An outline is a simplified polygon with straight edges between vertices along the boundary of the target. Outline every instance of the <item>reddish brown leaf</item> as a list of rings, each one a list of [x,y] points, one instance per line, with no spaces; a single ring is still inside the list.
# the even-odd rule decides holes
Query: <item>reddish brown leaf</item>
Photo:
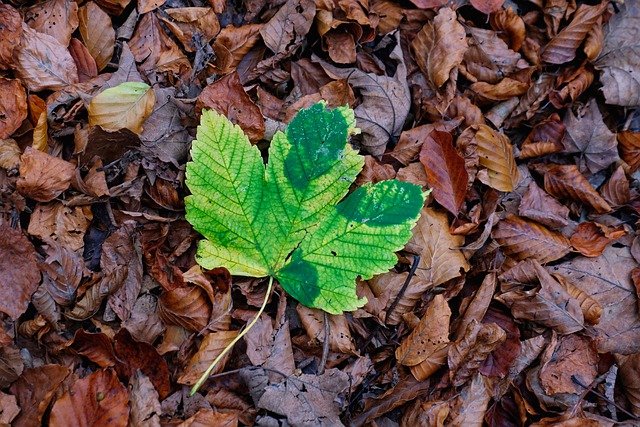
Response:
[[[33,368],[29,368],[25,369],[21,376],[10,388],[10,392],[17,397],[18,403],[21,409],[21,413],[14,419],[12,426],[17,427],[28,427],[41,425],[43,416],[59,386],[71,371],[67,368],[60,365],[53,365],[49,364]]]
[[[194,38],[200,38],[201,43],[208,43],[220,32],[220,24],[213,10],[208,7],[183,7],[181,8],[169,8],[164,10],[172,20],[161,18],[170,30],[182,44],[187,52],[193,52],[197,49],[193,42]]]
[[[507,136],[497,132],[486,125],[478,125],[478,130],[475,135],[474,139],[478,147],[479,165],[483,168],[478,174],[478,179],[485,184],[499,191],[513,191],[519,181],[520,177],[517,166],[514,159],[513,148]]]
[[[574,59],[577,49],[589,32],[597,22],[599,18],[607,7],[608,2],[602,2],[594,6],[584,4],[580,5],[567,26],[545,46],[541,56],[542,60],[548,63],[555,64],[562,64]]]
[[[192,385],[196,383],[213,362],[231,342],[235,339],[239,332],[235,330],[231,331],[220,331],[208,334],[204,338],[201,343],[197,353],[192,357],[184,370],[176,380],[180,384]],[[223,371],[226,363],[230,355],[229,351],[209,374],[215,374]]]
[[[466,383],[469,378],[477,372],[480,366],[485,360],[488,355],[504,342],[507,333],[494,323],[479,323],[474,320],[467,327],[464,336],[458,341],[449,346],[448,353],[449,378],[454,386],[458,386]]]
[[[500,10],[505,0],[471,0],[471,3],[474,8],[482,13],[489,14],[497,12]]]
[[[549,101],[557,108],[563,108],[568,106],[574,102],[583,93],[590,87],[594,80],[595,76],[593,71],[593,67],[585,63],[580,67],[567,73],[566,72],[557,79],[557,88],[549,93]]]
[[[490,15],[490,22],[492,29],[499,32],[497,36],[506,41],[510,48],[515,51],[519,51],[525,39],[526,35],[525,24],[521,17],[515,13],[512,6],[509,6],[505,9],[501,9]]]
[[[570,282],[562,276],[558,274],[553,274],[553,276],[567,291],[573,298],[577,300],[580,305],[586,323],[590,325],[594,325],[598,324],[603,311],[598,302],[581,289]]]
[[[17,184],[18,191],[25,196],[41,202],[47,202],[52,200],[59,195],[70,186],[72,176],[75,171],[75,165],[35,149],[28,147],[22,156],[22,163],[20,167],[20,178]]]
[[[126,427],[129,419],[129,399],[126,387],[120,382],[112,368],[95,372],[76,382],[69,391],[57,400],[52,409],[50,419],[51,425],[62,425],[83,427],[102,426]]]
[[[568,239],[562,234],[553,232],[534,222],[525,220],[510,213],[505,219],[499,222],[492,232],[492,236],[500,245],[503,252],[516,260],[534,259],[542,263],[554,261],[568,254],[570,250],[570,245]]]
[[[220,74],[227,74],[236,69],[239,63],[244,57],[256,44],[261,38],[259,31],[263,24],[248,24],[237,28],[231,25],[222,29],[214,41],[213,48],[217,56],[214,64],[216,71]]]
[[[501,101],[508,100],[526,93],[529,87],[529,83],[524,83],[517,80],[506,77],[501,80],[496,84],[492,84],[484,82],[477,82],[471,85],[470,90],[476,93],[476,99],[483,101]]]
[[[629,181],[626,176],[623,166],[618,166],[611,176],[600,188],[600,192],[605,200],[613,206],[616,207],[622,206],[628,204],[632,199]]]
[[[0,225],[0,252],[4,255],[0,256],[0,283],[4,284],[0,288],[0,310],[8,315],[11,319],[15,320],[26,311],[32,295],[38,287],[40,280],[40,274],[36,262],[36,255],[34,246],[23,234],[20,230],[13,229],[7,225]]]
[[[538,222],[551,228],[559,228],[568,225],[569,221],[568,217],[570,212],[568,208],[560,203],[541,189],[538,186],[533,180],[523,196],[518,209],[518,214]]]
[[[129,422],[129,426],[149,426],[160,425],[160,416],[162,412],[162,408],[160,404],[158,394],[150,380],[140,371],[136,371],[135,377],[130,379],[129,390],[129,403],[130,407]]]
[[[506,75],[510,74],[517,69],[521,56],[509,48],[505,42],[498,37],[496,32],[480,28],[470,27],[472,37],[470,45],[465,54],[464,59],[467,70],[475,79],[493,84],[497,83]]]
[[[0,69],[6,69],[12,67],[13,63],[12,59],[14,50],[20,43],[22,32],[22,19],[18,11],[9,5],[5,4],[0,4]]]
[[[513,318],[507,313],[494,307],[490,307],[483,319],[483,323],[496,323],[506,334],[506,338],[504,342],[489,354],[480,368],[479,372],[488,377],[496,377],[505,378],[519,355],[521,354],[522,345],[520,341],[520,331]]]
[[[522,146],[518,158],[523,159],[559,152],[564,150],[563,140],[566,132],[566,127],[558,115],[555,113],[536,125],[532,131],[530,132]]]
[[[9,80],[4,78],[0,78],[0,139],[6,139],[15,131],[20,127],[23,121],[27,116],[27,97],[24,89],[18,80]]]
[[[84,240],[85,233],[93,217],[90,206],[76,206],[72,208],[66,206],[59,202],[54,201],[46,204],[38,204],[33,212],[32,217],[28,230],[29,234],[46,242],[54,240],[63,245],[73,252],[84,248]]]
[[[457,20],[457,13],[450,8],[442,8],[433,20],[426,23],[413,40],[411,46],[413,50],[419,67],[424,74],[436,88],[442,87],[449,79],[451,70],[459,65],[462,60],[467,47],[466,35],[464,28]]]
[[[610,227],[594,222],[584,222],[579,224],[576,230],[570,238],[571,245],[583,255],[589,257],[596,257],[600,255],[608,244],[625,235],[626,233],[623,226],[615,227]]]
[[[115,42],[115,32],[112,26],[111,19],[102,9],[92,2],[88,2],[79,9],[79,30],[83,40],[86,45],[89,52],[95,61],[98,71],[104,69],[109,63],[113,57]]]
[[[533,165],[533,169],[544,176],[544,180],[545,190],[554,197],[561,199],[569,199],[576,202],[582,203],[591,207],[598,213],[604,213],[613,210],[610,206],[596,191],[587,180],[579,171],[577,165],[564,165],[550,164],[546,165],[539,164]]]
[[[420,161],[424,166],[427,173],[427,182],[433,190],[433,195],[438,202],[453,214],[457,216],[466,196],[467,184],[467,173],[464,159],[459,156],[453,145],[453,139],[450,133],[433,130],[424,140],[420,153]]]
[[[205,108],[215,110],[219,113],[226,116],[234,123],[239,125],[254,144],[264,136],[265,126],[263,117],[259,108],[245,92],[237,73],[234,72],[207,86],[198,97],[197,101],[196,108],[199,111]]]
[[[47,1],[37,4],[29,8],[24,11],[25,23],[31,28],[39,32],[53,37],[64,46],[68,46],[71,38],[71,35],[78,26],[78,3],[67,0],[47,0]]]
[[[622,159],[629,165],[631,173],[637,170],[640,165],[640,132],[622,131],[617,134],[618,143],[619,141],[618,148]]]
[[[552,351],[548,349],[542,356],[540,373],[540,382],[546,394],[551,395],[562,393],[581,394],[585,389],[574,380],[578,380],[582,384],[590,384],[597,375],[598,356],[593,341],[589,338],[574,334],[572,335],[559,337],[558,343]]]
[[[79,329],[72,340],[67,344],[77,352],[103,368],[111,367],[115,366],[118,362],[112,343],[111,339],[103,333],[88,333],[83,329]]]

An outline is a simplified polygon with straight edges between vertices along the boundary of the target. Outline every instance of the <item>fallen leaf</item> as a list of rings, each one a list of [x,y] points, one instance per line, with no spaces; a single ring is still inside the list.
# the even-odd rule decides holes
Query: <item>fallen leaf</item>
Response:
[[[405,248],[411,251],[421,255],[417,270],[416,275],[429,283],[433,286],[437,286],[461,275],[461,270],[468,271],[470,267],[465,257],[458,248],[464,245],[464,236],[454,236],[449,233],[449,221],[446,213],[439,212],[431,208],[423,208],[420,213],[420,217],[416,226],[413,230],[413,236]]]
[[[618,376],[626,397],[631,405],[631,411],[636,415],[640,415],[640,389],[639,385],[640,375],[640,358],[637,353],[626,356],[618,356],[617,359],[619,367]]]
[[[20,45],[15,49],[13,57],[15,69],[14,73],[16,77],[20,78],[30,91],[37,92],[44,90],[57,90],[78,82],[77,70],[74,61],[66,47],[51,36],[33,30],[24,24]]]
[[[287,421],[292,425],[314,425],[322,427],[338,426],[342,424],[339,417],[341,408],[339,402],[343,400],[343,395],[349,387],[349,379],[347,374],[338,369],[328,369],[321,375],[314,375],[304,374],[297,376],[289,376],[281,383],[267,386],[256,405],[259,408],[265,409],[287,417]]]
[[[599,189],[602,196],[612,207],[620,207],[629,203],[632,201],[632,195],[629,180],[628,180],[624,171],[624,167],[622,165],[617,167],[610,177]]]
[[[498,37],[495,31],[472,27],[470,28],[472,37],[470,40],[469,47],[465,52],[464,59],[467,71],[477,80],[494,84],[499,82],[504,76],[510,74],[517,69],[522,56],[509,48],[505,42]]]
[[[549,93],[549,101],[557,108],[563,108],[569,106],[581,96],[592,84],[595,77],[593,67],[586,63],[575,69],[569,69],[558,78],[556,84],[556,88]]]
[[[33,212],[32,216],[28,229],[29,234],[42,240],[47,242],[53,239],[73,252],[84,248],[84,236],[93,216],[91,212],[90,206],[75,206],[72,208],[64,205],[63,203],[54,201],[46,204],[37,204]]]
[[[129,399],[127,390],[120,382],[112,369],[98,371],[75,382],[69,391],[60,397],[53,406],[50,416],[50,424],[57,425],[90,426],[94,425],[127,426],[129,417]]]
[[[459,156],[453,145],[453,140],[450,133],[433,130],[424,140],[420,153],[420,161],[425,167],[427,174],[427,182],[432,189],[434,198],[453,215],[457,216],[467,194],[467,173],[464,159]]]
[[[435,402],[423,401],[417,400],[407,409],[403,416],[401,425],[404,427],[413,426],[426,426],[443,427],[450,410],[448,402],[437,401]]]
[[[329,347],[331,351],[352,354],[358,354],[348,326],[347,320],[344,314],[338,315],[334,315],[328,314],[327,317],[329,321]],[[326,340],[325,334],[324,313],[320,310],[306,307],[299,303],[296,309],[308,337],[312,340],[322,343]]]
[[[0,423],[7,425],[11,425],[12,420],[20,413],[20,409],[17,404],[17,400],[15,396],[0,392]]]
[[[9,5],[5,4],[0,4],[0,69],[4,69],[11,68],[13,64],[12,59],[15,48],[19,46],[21,38],[23,21],[18,11]]]
[[[565,226],[569,224],[569,209],[545,192],[533,181],[532,181],[520,202],[518,209],[518,215],[528,218],[548,227],[557,229]]]
[[[205,7],[183,7],[179,8],[168,8],[164,10],[171,19],[161,18],[170,30],[182,44],[187,52],[193,52],[197,49],[194,40],[199,37],[202,43],[209,43],[220,32],[220,25],[215,13],[211,8]]]
[[[488,377],[508,378],[511,371],[517,359],[522,353],[523,347],[520,340],[521,334],[515,320],[506,310],[490,307],[482,321],[485,323],[494,323],[507,333],[505,341],[489,354],[483,363],[480,367],[479,372]]]
[[[557,260],[569,253],[570,249],[570,244],[568,239],[562,234],[551,231],[540,225],[534,222],[526,220],[512,214],[508,214],[506,218],[498,223],[492,232],[492,236],[501,247],[501,249],[506,255],[511,257],[518,261],[526,259],[535,259],[541,263],[545,263]]]
[[[477,149],[479,157],[479,165],[483,168],[478,174],[478,179],[485,184],[499,191],[513,191],[520,179],[520,175],[515,162],[513,151],[513,147],[506,135],[496,132],[486,125],[478,125],[478,129],[475,135],[474,140],[477,145]]]
[[[138,82],[128,82],[105,90],[91,100],[88,109],[90,126],[99,126],[108,131],[117,131],[121,129],[128,129],[137,134],[142,134],[142,125],[146,119],[150,116],[155,104],[155,94],[147,84]]]
[[[567,199],[587,205],[593,208],[596,212],[601,213],[611,212],[612,208],[597,192],[584,176],[581,174],[576,165],[540,164],[532,165],[532,169],[544,176],[544,182],[545,190],[554,197],[561,199]]]
[[[115,32],[112,26],[111,19],[99,6],[92,2],[88,2],[79,9],[79,29],[82,39],[85,43],[89,52],[95,61],[98,71],[102,70],[108,65],[112,58],[114,53],[115,39]]]
[[[27,96],[19,80],[9,80],[4,78],[0,78],[0,139],[5,139],[10,137],[21,125],[23,121],[27,116]]]
[[[141,426],[147,426],[151,427],[160,425],[160,416],[162,413],[162,408],[160,403],[158,394],[149,378],[143,374],[139,369],[130,381],[129,390],[129,403],[130,409],[128,425],[134,427]]]
[[[512,290],[501,294],[498,299],[508,306],[515,318],[535,322],[553,329],[560,334],[567,335],[584,329],[584,317],[578,301],[573,298],[560,283],[551,276],[545,269],[541,267],[539,262],[534,259],[521,262],[501,276],[501,280],[509,281],[509,275],[516,275],[524,269],[531,277],[529,283],[537,286],[530,290],[520,289]]]
[[[477,10],[488,15],[488,14],[492,14],[500,10],[505,0],[470,0],[472,6]]]
[[[206,87],[197,98],[196,105],[196,109],[198,112],[204,109],[212,109],[225,116],[233,123],[239,125],[245,133],[254,144],[258,142],[264,136],[265,128],[264,120],[260,109],[251,99],[246,93],[239,78],[237,72],[232,72]]]
[[[294,53],[305,39],[310,29],[316,14],[316,9],[312,0],[289,0],[281,6],[273,17],[260,28],[260,32],[265,44],[275,55],[273,62],[284,59]]]
[[[15,169],[19,168],[21,161],[21,156],[22,152],[20,148],[17,144],[15,140],[11,139],[0,140],[0,167],[6,169]]]
[[[580,157],[578,164],[581,171],[585,171],[585,166],[590,172],[594,174],[606,168],[618,159],[616,139],[616,135],[610,131],[604,122],[596,101],[594,97],[584,110],[582,115],[579,119],[570,109],[565,117],[566,132],[563,144],[567,153],[578,153]]]
[[[469,378],[476,373],[488,355],[504,342],[506,334],[499,326],[494,323],[482,323],[472,320],[466,329],[465,333],[461,339],[449,346],[447,359],[449,368],[449,378],[454,386],[459,386],[465,384]]]
[[[585,4],[581,4],[573,15],[571,22],[544,47],[541,55],[541,59],[546,62],[552,64],[562,64],[570,61],[574,59],[578,48],[581,44],[587,35],[592,29],[606,8],[608,4],[607,2],[602,2],[594,6]]]
[[[442,87],[449,78],[451,70],[461,64],[467,45],[466,36],[464,28],[457,20],[457,13],[450,8],[442,8],[433,20],[426,23],[413,40],[411,46],[416,57],[416,61],[421,70],[429,79],[437,90]]]
[[[256,44],[262,38],[259,31],[263,24],[249,24],[239,27],[235,27],[232,25],[222,28],[215,40],[212,47],[217,56],[214,65],[215,69],[221,74],[227,74],[236,69],[240,62],[245,56]]]
[[[78,7],[77,3],[66,0],[49,0],[30,7],[24,10],[25,23],[31,28],[41,33],[51,36],[59,41],[61,45],[68,46],[71,38],[71,34],[75,31],[78,26]]]
[[[119,16],[124,10],[130,2],[132,0],[96,0],[96,3],[111,15]]]
[[[606,27],[604,41],[600,56],[596,59],[595,64],[604,71],[600,77],[603,86],[602,91],[608,104],[632,107],[640,105],[640,91],[637,90],[640,85],[638,54],[637,50],[639,41],[636,29],[640,27],[640,10],[634,2],[623,7],[621,11],[613,16]]]
[[[48,364],[42,366],[25,369],[19,379],[13,383],[9,390],[17,399],[21,412],[14,420],[12,426],[21,427],[27,427],[41,424],[45,412],[60,385],[70,372],[69,368],[59,365]],[[35,383],[39,386],[34,387]]]
[[[108,336],[103,333],[89,333],[82,329],[78,329],[74,336],[67,344],[79,354],[86,357],[92,362],[103,368],[111,367],[115,366],[118,362],[113,346],[112,341]]]
[[[602,309],[596,300],[592,298],[586,293],[572,283],[568,281],[562,276],[558,274],[551,275],[562,285],[573,298],[577,300],[580,305],[586,323],[590,325],[594,325],[599,323],[602,313]]]
[[[525,24],[521,17],[515,12],[512,6],[509,6],[505,9],[500,9],[490,15],[490,24],[493,30],[498,31],[498,37],[502,38],[509,46],[514,51],[519,51],[526,38],[526,31]]]
[[[566,125],[563,123],[558,115],[555,113],[548,118],[537,124],[535,126],[522,145],[519,155],[519,159],[524,159],[563,151],[565,147],[562,142],[566,132]]]
[[[451,410],[448,420],[445,425],[460,427],[483,427],[484,416],[491,398],[491,391],[487,384],[487,381],[483,375],[477,373],[466,386],[462,390],[451,405]]]
[[[194,385],[211,364],[236,337],[239,332],[234,330],[232,331],[220,331],[211,333],[205,336],[201,343],[197,353],[191,359],[183,371],[176,380],[179,384]],[[213,375],[222,371],[231,353],[227,353],[210,373]]]
[[[600,255],[608,244],[625,235],[626,233],[623,226],[615,227],[610,227],[594,222],[581,222],[578,226],[570,239],[571,245],[583,255],[589,257],[596,257]]]
[[[597,376],[598,355],[591,339],[575,334],[559,337],[557,345],[551,351],[547,350],[541,359],[541,368],[539,372],[540,382],[546,394],[550,396],[562,393],[582,394],[585,388],[575,383],[574,378],[583,384],[591,384]]]
[[[363,137],[362,145],[371,155],[380,156],[384,153],[388,141],[400,135],[409,110],[410,103],[409,88],[406,80],[407,72],[400,44],[396,38],[397,44],[388,56],[398,64],[395,73],[392,77],[385,75],[380,76],[364,72],[356,68],[338,68],[324,62],[319,61],[325,71],[334,78],[347,79],[349,83],[355,90],[359,90],[363,102],[354,109],[355,113],[357,126],[361,129]]]
[[[622,131],[617,134],[619,152],[622,159],[629,165],[631,173],[637,170],[640,165],[640,132]]]

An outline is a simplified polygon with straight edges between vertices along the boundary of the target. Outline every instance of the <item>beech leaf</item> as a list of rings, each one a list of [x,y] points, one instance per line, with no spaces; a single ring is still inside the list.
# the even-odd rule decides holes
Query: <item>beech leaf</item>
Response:
[[[269,151],[270,159],[265,169],[259,149],[253,146],[240,128],[214,111],[205,110],[191,153],[193,161],[187,164],[186,183],[192,193],[185,201],[188,221],[207,238],[200,243],[196,260],[207,269],[224,266],[233,274],[258,277],[270,276],[277,279],[285,290],[304,305],[337,314],[363,306],[367,300],[357,298],[354,279],[359,276],[366,280],[393,267],[397,261],[394,251],[401,249],[410,237],[424,199],[421,188],[413,184],[390,180],[360,187],[341,202],[365,161],[347,142],[350,134],[356,132],[354,113],[347,106],[328,111],[323,102],[298,112],[285,131],[275,134]]]
[[[138,134],[142,134],[142,124],[151,113],[155,104],[155,94],[147,84],[139,82],[127,82],[105,90],[93,98],[88,108],[89,116],[89,124],[92,126],[98,125],[108,131],[116,131],[126,128]]]

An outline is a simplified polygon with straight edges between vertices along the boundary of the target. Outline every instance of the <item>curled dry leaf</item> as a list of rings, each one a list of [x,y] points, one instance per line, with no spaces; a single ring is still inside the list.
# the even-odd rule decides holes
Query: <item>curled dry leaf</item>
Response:
[[[99,126],[108,131],[117,131],[121,129],[128,129],[137,134],[142,134],[142,125],[147,118],[151,115],[155,104],[155,96],[154,92],[147,84],[140,82],[127,82],[105,90],[91,100],[88,109],[90,126]]]
[[[520,55],[509,48],[505,42],[498,37],[495,31],[471,27],[472,38],[469,47],[465,53],[464,58],[466,69],[472,77],[472,82],[478,80],[494,84],[499,82],[505,75],[509,75],[519,67]]]
[[[0,412],[0,423],[7,425],[11,425],[12,420],[20,413],[21,409],[17,405],[17,400],[15,396],[1,392],[0,393],[0,408],[3,408]]]
[[[127,427],[129,417],[129,399],[127,389],[118,379],[115,372],[111,369],[97,371],[75,382],[70,390],[58,399],[51,410],[50,421],[51,425],[107,425],[117,427]]]
[[[437,286],[461,275],[461,270],[468,271],[470,266],[463,254],[458,248],[464,245],[464,236],[454,236],[449,233],[449,221],[446,213],[439,212],[431,208],[422,208],[416,227],[413,230],[413,236],[406,246],[407,250],[420,254],[421,258],[416,271],[416,275],[429,283],[433,286]]]
[[[504,342],[506,338],[506,332],[495,323],[480,323],[473,319],[467,326],[463,337],[458,341],[449,346],[447,359],[449,368],[449,377],[453,386],[460,386],[467,382],[468,379],[476,373],[488,355]]]
[[[30,91],[37,92],[44,90],[58,90],[78,82],[77,70],[73,59],[65,46],[52,37],[38,32],[24,25],[20,44],[14,51],[15,76],[20,78]]]
[[[220,331],[211,333],[204,337],[196,354],[190,360],[184,370],[176,380],[179,384],[194,385],[211,364],[236,337],[239,331],[232,331]],[[222,371],[231,353],[227,353],[211,372],[212,375]]]
[[[531,219],[551,228],[557,229],[565,226],[569,224],[569,209],[538,187],[539,186],[532,180],[527,189],[520,202],[518,209],[518,215]]]
[[[460,340],[465,333],[467,326],[473,321],[479,322],[483,319],[495,292],[496,288],[497,280],[495,273],[490,273],[485,276],[482,283],[465,309],[463,314],[454,323],[454,331],[453,340],[456,341]]]
[[[575,101],[590,87],[593,82],[595,77],[593,67],[586,63],[573,71],[560,76],[557,81],[557,88],[553,90],[549,93],[549,101],[558,109],[566,107],[570,105]]]
[[[481,101],[501,101],[508,100],[526,93],[529,87],[529,83],[521,82],[517,80],[505,77],[496,84],[492,84],[485,82],[477,82],[471,85],[470,90],[475,92],[477,99]]]
[[[263,24],[250,24],[235,28],[233,24],[223,28],[215,39],[212,48],[216,54],[216,58],[213,64],[215,70],[220,74],[226,74],[236,69],[239,63],[244,57],[256,44],[262,38],[259,31]]]
[[[581,4],[574,14],[570,23],[545,46],[541,54],[541,59],[546,62],[552,64],[562,64],[570,61],[574,59],[578,48],[587,35],[592,29],[606,8],[608,3],[602,2],[594,6],[585,4]]]
[[[278,60],[284,59],[294,53],[304,40],[312,25],[316,14],[316,8],[313,0],[289,0],[281,6],[273,17],[259,29],[265,44],[275,55]]]
[[[571,245],[583,255],[589,257],[596,257],[600,255],[608,244],[625,235],[626,233],[624,226],[611,227],[595,222],[584,222],[579,224],[575,231],[570,238]]]
[[[154,427],[160,425],[160,416],[162,413],[162,408],[160,404],[158,394],[148,377],[138,370],[130,381],[129,392],[129,404],[130,408],[129,419],[129,426],[143,426]]]
[[[576,334],[558,337],[558,343],[552,351],[547,350],[541,359],[541,367],[539,372],[540,382],[546,394],[550,396],[562,393],[580,394],[584,391],[583,387],[577,384],[574,378],[583,384],[591,384],[597,376],[598,356],[591,338],[581,336]]]
[[[8,4],[0,4],[0,69],[5,70],[3,69],[11,68],[13,64],[12,59],[14,50],[20,43],[22,32],[23,21],[18,11]]]
[[[568,165],[548,164],[546,165],[538,164],[532,166],[533,170],[543,175],[545,190],[554,197],[561,199],[567,199],[584,204],[593,208],[596,212],[601,213],[611,212],[612,208],[597,192],[584,176],[581,174],[576,165]]]
[[[208,44],[220,31],[220,24],[212,8],[206,7],[183,7],[181,8],[168,8],[164,10],[172,20],[161,18],[170,30],[182,44],[187,52],[195,52],[196,46],[192,40],[199,37],[202,43]]]
[[[424,426],[443,427],[445,421],[449,414],[450,410],[449,403],[440,401],[433,402],[416,400],[406,411],[403,416],[401,424],[401,427]]]
[[[23,121],[27,116],[27,96],[19,80],[11,80],[0,77],[0,139],[7,139],[15,131],[20,127]]]
[[[329,336],[329,346],[332,351],[349,354],[358,354],[354,344],[354,341],[349,330],[347,320],[344,314],[338,315],[328,314],[330,335]],[[305,307],[299,303],[296,309],[308,337],[312,340],[323,343],[325,340],[325,333],[324,314],[322,310]]]
[[[464,28],[457,20],[457,15],[455,11],[447,7],[439,10],[438,14],[432,21],[428,21],[418,33],[411,44],[419,67],[424,74],[438,90],[449,79],[451,70],[461,63],[467,47],[466,35]]]
[[[488,15],[498,12],[501,8],[505,1],[506,0],[470,0],[471,5],[477,10]]]
[[[381,156],[385,151],[387,143],[390,139],[399,136],[409,111],[411,102],[409,89],[407,81],[407,71],[404,60],[398,34],[393,42],[398,43],[388,56],[398,64],[394,76],[378,75],[364,72],[357,68],[338,68],[324,62],[320,62],[325,71],[334,78],[347,79],[354,90],[359,90],[363,102],[354,109],[357,121],[357,126],[361,129],[363,137],[362,146],[371,154],[375,156]],[[389,36],[384,40],[389,41]]]
[[[46,204],[38,203],[34,209],[28,229],[29,234],[42,240],[48,243],[52,239],[56,241],[67,249],[73,252],[84,248],[84,235],[93,217],[90,205],[69,207],[60,202],[54,201]]]
[[[487,385],[487,381],[483,375],[477,373],[460,393],[451,406],[451,411],[448,419],[444,424],[456,427],[482,427],[485,413],[492,396],[491,388]]]
[[[420,161],[424,166],[427,173],[427,182],[432,189],[434,198],[456,217],[464,201],[467,191],[467,173],[464,160],[457,152],[453,145],[453,139],[450,133],[433,130],[424,140],[420,153]]]
[[[578,153],[580,156],[579,166],[581,171],[585,171],[585,165],[591,173],[596,173],[606,168],[614,162],[618,160],[618,156],[616,140],[616,135],[610,131],[604,122],[594,97],[583,111],[581,117],[575,116],[570,109],[565,117],[566,132],[563,144],[567,153]]]
[[[368,312],[378,316],[379,319],[389,325],[398,325],[402,320],[403,315],[412,311],[414,307],[428,289],[432,287],[430,283],[415,275],[411,277],[409,283],[406,287],[402,296],[398,296],[400,291],[409,277],[409,272],[398,273],[394,272],[388,272],[373,277],[368,283],[374,297],[366,296],[369,300],[365,308]],[[388,311],[395,302],[396,306],[392,312]]]
[[[26,311],[32,294],[37,290],[40,279],[40,274],[37,266],[35,249],[33,245],[20,230],[13,229],[7,225],[0,225],[0,251],[3,255],[0,259],[0,283],[4,284],[0,288],[0,310],[8,315],[11,319],[15,320]]]
[[[208,325],[211,312],[211,302],[203,289],[197,286],[187,286],[163,291],[159,301],[159,313],[164,322],[175,325],[179,325],[190,331],[197,332],[201,331]]]
[[[420,382],[425,379],[446,363],[446,349],[449,344],[449,323],[451,311],[447,303],[442,295],[436,295],[428,307],[423,317],[411,333],[394,352],[398,363],[412,368],[416,367],[416,371],[411,371]]]
[[[390,155],[404,165],[409,165],[412,160],[419,154],[423,142],[432,131],[437,130],[443,132],[452,132],[461,122],[461,120],[453,120],[451,121],[441,122],[430,124],[422,125],[409,130],[403,131],[396,145]]]
[[[46,261],[38,263],[43,274],[43,285],[52,299],[58,304],[64,307],[72,305],[76,297],[76,291],[83,277],[84,269],[84,265],[81,254],[73,251],[66,245],[61,245],[52,240],[46,250],[47,256]]]
[[[518,158],[523,159],[559,152],[564,150],[563,140],[566,132],[566,127],[558,115],[555,113],[534,126],[534,128],[527,137],[522,146]]]
[[[482,170],[478,172],[478,179],[485,184],[499,191],[513,191],[520,179],[520,175],[514,157],[513,148],[507,136],[497,132],[486,125],[479,125],[474,140],[477,145],[477,150],[479,157],[479,164]]]
[[[592,298],[585,292],[559,274],[551,274],[567,291],[571,296],[577,300],[580,305],[586,323],[590,325],[595,325],[599,323],[602,312],[602,308],[596,300]]]
[[[640,416],[640,354],[636,353],[628,356],[618,356],[617,360],[619,367],[618,375],[626,396],[631,406],[631,411],[636,415]]]
[[[112,341],[105,333],[89,333],[82,329],[76,331],[73,339],[66,344],[81,355],[87,358],[92,362],[103,368],[111,367],[115,366],[118,362],[113,346]]]
[[[584,318],[581,307],[577,300],[572,297],[563,286],[548,273],[534,258],[517,264],[514,269],[526,270],[540,286],[529,290],[519,289],[509,291],[500,295],[498,299],[508,306],[515,318],[533,321],[542,325],[552,328],[557,332],[564,335],[573,333],[584,329]],[[504,277],[510,273],[508,270]]]
[[[506,218],[498,223],[492,232],[492,236],[498,243],[505,254],[517,260],[534,259],[541,263],[545,263],[557,260],[569,253],[570,249],[570,244],[568,239],[562,234],[551,231],[540,225],[534,222],[526,220],[512,214],[508,214]]]
[[[9,169],[16,169],[20,166],[21,160],[21,156],[22,152],[20,148],[14,139],[0,139],[0,168]]]
[[[103,70],[109,63],[113,57],[115,42],[115,31],[112,26],[111,19],[100,7],[93,2],[88,2],[79,9],[79,30],[83,40],[86,45],[89,52],[95,61],[98,71]]]
[[[629,166],[631,173],[637,170],[640,166],[640,132],[622,131],[617,134],[618,143],[619,141],[618,147],[621,157]]]
[[[615,170],[610,177],[600,188],[600,192],[603,198],[614,207],[619,207],[627,204],[632,201],[632,195],[629,181],[627,178],[622,165],[615,169]]]
[[[78,3],[67,0],[49,0],[30,7],[23,11],[25,22],[30,28],[39,32],[53,37],[64,46],[68,46],[71,38],[72,34],[78,26]]]
[[[640,105],[640,64],[638,28],[640,28],[640,8],[634,3],[624,5],[622,11],[613,16],[607,25],[605,33],[604,42],[600,55],[595,63],[602,71],[600,78],[603,85],[602,91],[608,104],[632,107]]]
[[[515,13],[512,6],[509,6],[505,9],[501,9],[496,12],[491,14],[489,18],[492,29],[498,32],[498,36],[506,42],[513,51],[519,51],[526,37],[526,31],[524,22],[521,17]]]
[[[246,93],[243,87],[237,72],[234,71],[206,87],[197,98],[196,104],[196,108],[199,113],[203,109],[212,109],[225,116],[233,123],[241,127],[252,143],[256,143],[264,136],[265,130],[264,118],[259,108]]]
[[[492,377],[507,378],[517,358],[521,356],[523,348],[520,340],[521,334],[514,318],[504,310],[490,307],[483,319],[483,323],[488,324],[494,323],[507,333],[505,341],[489,354],[480,368],[479,372],[488,377]]]

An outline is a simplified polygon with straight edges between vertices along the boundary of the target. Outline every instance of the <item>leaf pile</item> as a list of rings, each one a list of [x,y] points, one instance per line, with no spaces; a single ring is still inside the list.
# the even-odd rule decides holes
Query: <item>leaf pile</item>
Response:
[[[638,1],[487,0],[193,1],[162,0],[10,1],[0,4],[0,404],[0,425],[39,425],[443,425],[476,426],[633,425],[640,423],[639,213],[640,196],[640,5]],[[406,225],[398,233],[373,227],[369,209],[357,208],[399,188],[430,194],[422,207],[390,203]],[[193,398],[187,391],[255,315],[266,295],[268,274],[278,278],[265,311]],[[201,121],[231,140],[202,168],[192,166],[220,139],[196,129]],[[369,244],[385,239],[384,263]],[[336,282],[345,285],[345,301],[330,292]],[[360,222],[362,234],[343,233]],[[334,258],[346,262],[335,270]]]

